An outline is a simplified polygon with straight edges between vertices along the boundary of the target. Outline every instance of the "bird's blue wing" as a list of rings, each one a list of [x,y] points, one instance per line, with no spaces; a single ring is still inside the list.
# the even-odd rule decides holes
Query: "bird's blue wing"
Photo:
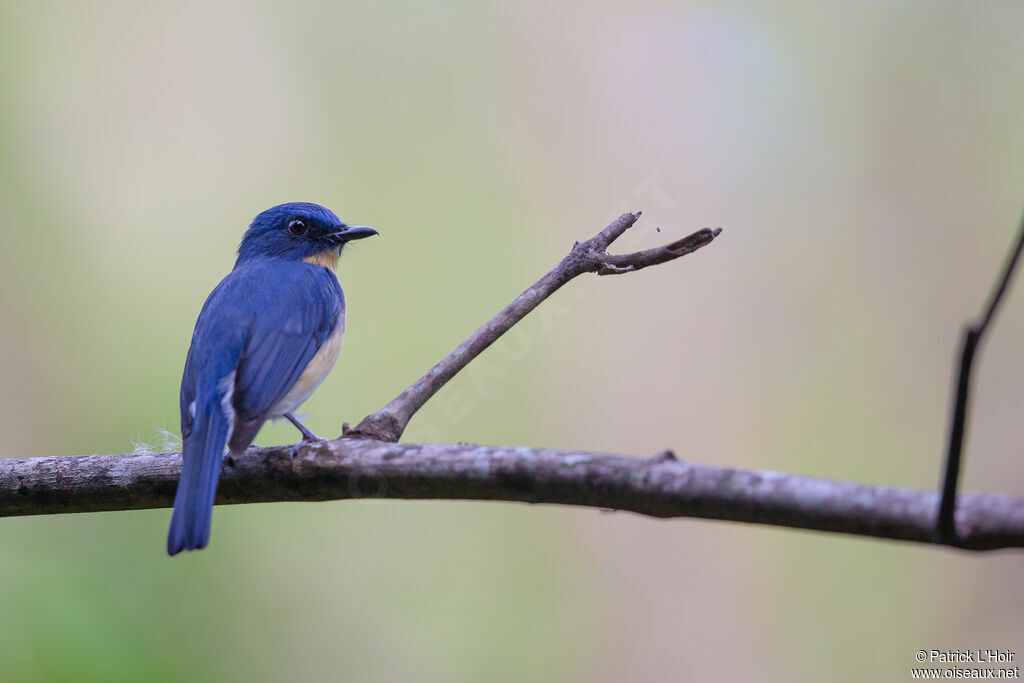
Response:
[[[269,295],[256,314],[238,365],[233,401],[236,412],[236,423],[231,443],[233,451],[246,448],[272,410],[291,389],[316,353],[336,328],[343,313],[344,303],[342,292],[334,274],[322,267],[302,262],[278,262],[268,276],[272,281],[268,287]]]

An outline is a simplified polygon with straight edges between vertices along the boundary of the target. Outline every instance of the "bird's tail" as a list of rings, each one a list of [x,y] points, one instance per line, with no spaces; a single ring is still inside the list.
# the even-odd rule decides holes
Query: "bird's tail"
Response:
[[[190,434],[183,444],[183,464],[174,504],[167,542],[167,552],[173,556],[182,550],[193,550],[205,548],[209,539],[212,513],[218,480],[222,465],[223,453],[231,422],[220,402],[211,401],[209,405],[197,411]]]

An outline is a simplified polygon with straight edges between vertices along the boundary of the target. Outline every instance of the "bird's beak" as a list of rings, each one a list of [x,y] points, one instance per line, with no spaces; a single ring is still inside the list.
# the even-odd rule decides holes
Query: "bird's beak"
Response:
[[[370,227],[364,226],[344,226],[337,230],[326,234],[324,238],[335,244],[341,244],[348,241],[366,238],[371,236],[378,235],[378,231]]]

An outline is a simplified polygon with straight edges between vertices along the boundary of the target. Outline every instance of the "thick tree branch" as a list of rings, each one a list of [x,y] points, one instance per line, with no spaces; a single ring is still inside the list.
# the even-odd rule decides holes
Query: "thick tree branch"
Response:
[[[942,543],[935,529],[938,494],[914,489],[866,485],[768,472],[703,466],[677,460],[669,453],[646,458],[512,447],[433,444],[404,444],[358,439],[339,439],[307,445],[291,460],[289,447],[253,448],[224,467],[218,492],[218,504],[363,498],[488,500],[560,504],[629,511],[660,518],[693,517],[756,523],[927,543]],[[172,502],[181,461],[178,453],[0,459],[0,516],[169,507]],[[956,515],[956,546],[976,550],[1024,546],[1024,499],[992,494],[961,494]]]
[[[607,248],[637,221],[641,213],[624,213],[591,239],[575,243],[569,254],[555,267],[460,344],[419,379],[379,411],[364,418],[355,429],[346,429],[344,437],[353,438],[367,438],[385,441],[398,441],[413,415],[454,376],[512,327],[563,285],[582,273],[593,272],[603,275],[626,273],[679,258],[708,244],[720,233],[720,229],[704,229],[665,246],[631,254],[613,255],[607,253]]]

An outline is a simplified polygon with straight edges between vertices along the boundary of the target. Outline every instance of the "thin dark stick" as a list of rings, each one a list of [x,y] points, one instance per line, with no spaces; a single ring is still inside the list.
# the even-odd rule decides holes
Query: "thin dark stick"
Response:
[[[1012,278],[1015,269],[1024,248],[1024,217],[1022,217],[1016,247],[1007,260],[1002,274],[991,294],[987,308],[980,322],[965,328],[952,414],[947,456],[938,515],[937,532],[943,543],[955,544],[956,536],[955,518],[959,475],[961,467],[963,442],[965,437],[970,393],[970,381],[973,359],[985,333],[993,319]]]

